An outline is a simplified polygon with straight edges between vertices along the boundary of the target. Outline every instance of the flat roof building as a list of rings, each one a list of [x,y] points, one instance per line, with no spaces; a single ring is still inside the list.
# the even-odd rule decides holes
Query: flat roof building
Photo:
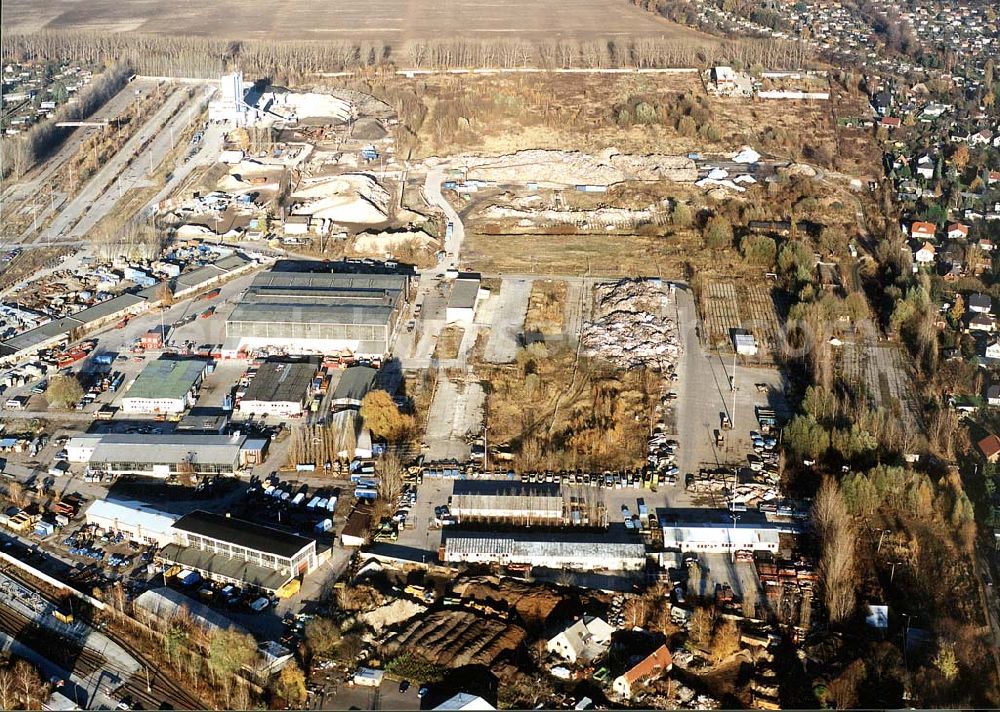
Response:
[[[131,540],[143,544],[153,544],[157,546],[163,546],[173,541],[172,525],[179,517],[136,502],[116,502],[104,500],[95,500],[85,512],[85,520],[88,525],[94,525],[105,530],[111,530],[123,533]]]
[[[174,543],[164,547],[157,556],[160,561],[167,564],[174,564],[198,571],[204,577],[221,582],[252,586],[274,592],[280,590],[294,579],[312,572],[318,565],[315,541],[271,527],[244,520],[198,510],[183,516],[173,524]]]
[[[244,452],[248,445],[247,437],[240,435],[222,435],[186,433],[157,435],[129,434],[109,434],[103,436],[91,455],[89,467],[92,471],[114,475],[129,474],[147,475],[157,477],[186,474],[199,475],[233,474],[252,458],[257,458],[256,452]]]
[[[266,361],[261,365],[242,398],[238,408],[242,414],[258,414],[282,416],[286,417],[302,413],[305,405],[307,394],[317,370],[316,364],[308,362],[290,362]]]
[[[147,364],[133,383],[122,400],[122,412],[129,413],[179,414],[195,403],[196,393],[202,382],[207,366],[206,361],[191,359],[182,360],[168,359],[158,359]]]
[[[221,409],[202,407],[196,406],[186,413],[177,424],[175,433],[192,433],[215,434],[220,435],[224,433],[229,423],[229,413]]]
[[[718,522],[705,522],[707,523],[663,524],[664,549],[678,549],[683,552],[727,553],[740,550],[777,552],[779,546],[779,531],[777,527],[763,523],[757,524],[744,524],[737,522],[735,528],[732,523]]]
[[[450,323],[473,323],[475,310],[478,303],[483,296],[482,292],[480,275],[476,273],[460,273],[453,282],[452,289],[446,308],[446,320]]]
[[[443,547],[445,563],[513,564],[547,568],[586,571],[632,571],[644,569],[646,562],[646,551],[643,543],[623,540],[617,541],[612,536],[591,534],[545,533],[491,533],[447,532]]]
[[[257,276],[226,322],[227,351],[267,349],[290,354],[332,353],[347,350],[359,355],[380,357],[386,354],[400,319],[408,288],[408,276],[399,274],[364,274],[270,271]]]

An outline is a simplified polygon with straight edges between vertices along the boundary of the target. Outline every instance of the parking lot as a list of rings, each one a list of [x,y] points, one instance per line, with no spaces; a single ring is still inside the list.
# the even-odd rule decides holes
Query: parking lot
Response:
[[[778,369],[736,364],[735,369],[731,355],[727,358],[704,351],[700,343],[693,299],[689,291],[677,289],[678,321],[683,350],[678,369],[680,376],[674,389],[678,395],[676,403],[676,435],[681,445],[677,464],[683,474],[695,472],[702,467],[730,464],[746,464],[748,454],[753,451],[749,432],[759,429],[755,411],[758,406],[772,409],[780,416],[787,415],[787,406],[784,399],[784,381]],[[722,414],[729,417],[733,429],[723,432],[724,442],[723,447],[716,446],[715,431],[722,430]],[[736,392],[730,386],[730,376],[735,374]]]

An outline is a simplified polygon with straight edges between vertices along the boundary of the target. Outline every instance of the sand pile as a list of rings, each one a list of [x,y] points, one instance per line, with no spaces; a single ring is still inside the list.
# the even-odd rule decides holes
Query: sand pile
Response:
[[[367,174],[356,173],[332,177],[308,179],[292,194],[292,200],[298,203],[291,212],[297,215],[310,215],[315,218],[332,220],[339,223],[356,224],[374,224],[383,222],[387,219],[390,196],[374,177]]]
[[[276,93],[266,98],[270,99],[268,106],[269,112],[289,121],[301,121],[311,119],[322,119],[345,122],[351,119],[354,114],[354,107],[352,103],[344,99],[327,94],[315,93]]]
[[[436,241],[426,233],[422,231],[400,231],[396,232],[361,233],[356,236],[353,247],[354,251],[360,254],[368,254],[378,256],[396,252],[405,247],[420,250],[429,250],[435,247]]]

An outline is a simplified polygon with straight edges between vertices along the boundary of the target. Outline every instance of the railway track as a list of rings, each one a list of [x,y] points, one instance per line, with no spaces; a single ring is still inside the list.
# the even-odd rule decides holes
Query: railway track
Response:
[[[165,703],[174,709],[205,709],[204,703],[175,681],[159,672],[157,665],[153,664],[131,644],[114,637],[108,636],[141,665],[142,669],[134,673],[121,668],[97,652],[83,646],[78,641],[43,626],[0,601],[0,629],[45,656],[64,669],[83,678],[101,669],[111,672],[126,682],[114,692],[117,697],[129,697],[144,709],[160,709]],[[13,567],[4,567],[3,572],[51,603],[55,603],[50,596],[38,590]]]

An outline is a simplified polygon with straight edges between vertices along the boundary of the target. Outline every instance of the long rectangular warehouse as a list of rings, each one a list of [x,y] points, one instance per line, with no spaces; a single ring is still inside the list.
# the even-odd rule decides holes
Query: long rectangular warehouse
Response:
[[[564,500],[559,486],[545,483],[525,486],[519,482],[503,480],[459,480],[454,483],[452,496],[449,501],[449,510],[458,522],[483,521],[501,521],[523,525],[554,525],[563,524],[565,520]]]
[[[643,543],[628,541],[617,541],[605,535],[588,534],[536,533],[529,534],[501,533],[448,532],[443,547],[445,563],[514,564],[538,567],[584,571],[597,571],[642,570],[646,564],[646,551]]]
[[[139,503],[122,503],[103,500],[95,500],[86,511],[85,516],[87,525],[94,525],[102,529],[120,532],[128,536],[131,540],[144,544],[167,545],[173,541],[172,525],[179,517]]]
[[[729,553],[738,550],[776,552],[779,548],[779,532],[776,526],[765,524],[727,524],[723,522],[706,523],[664,524],[663,529],[664,548],[669,549],[677,549],[683,552]]]
[[[267,361],[261,365],[242,398],[239,407],[240,413],[288,416],[302,413],[306,400],[306,396],[317,370],[317,364],[308,362],[285,362]]]
[[[409,277],[399,274],[362,274],[271,271],[258,275],[226,322],[226,351],[269,349],[290,354],[330,353],[345,350],[364,356],[383,356],[387,353],[404,307]]]
[[[253,442],[241,435],[209,435],[187,433],[150,436],[138,434],[110,434],[103,436],[94,449],[89,462],[90,470],[114,475],[133,474],[163,477],[185,473],[192,474],[231,474],[239,470],[245,462],[253,461],[258,457],[257,453],[243,452]]]

